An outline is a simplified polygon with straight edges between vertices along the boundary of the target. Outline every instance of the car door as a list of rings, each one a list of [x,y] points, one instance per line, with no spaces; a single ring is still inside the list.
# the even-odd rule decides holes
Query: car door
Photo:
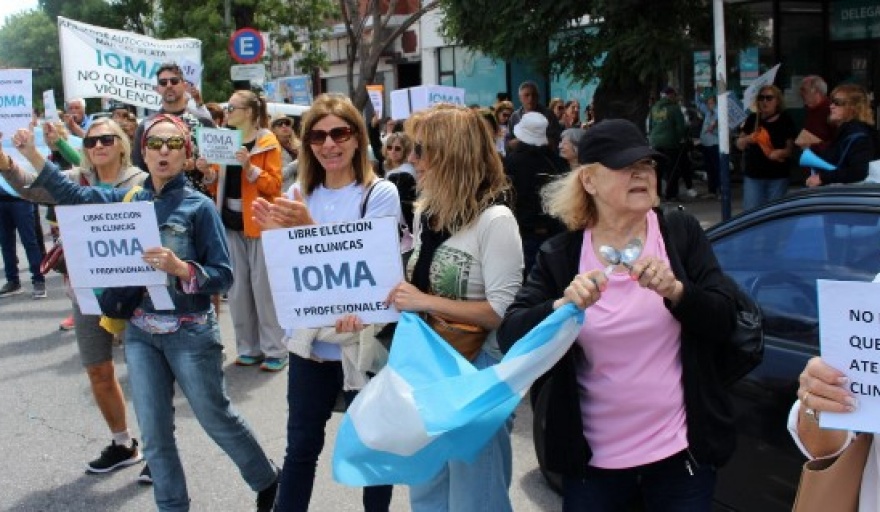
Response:
[[[738,430],[738,447],[731,461],[720,471],[716,494],[717,510],[775,512],[790,511],[795,494],[804,457],[795,446],[786,428],[787,416],[795,398],[799,375],[808,359],[818,353],[818,333],[816,279],[871,281],[880,270],[880,214],[862,207],[802,208],[793,207],[763,217],[751,215],[738,225],[709,233],[716,254],[723,269],[743,287],[762,307],[765,317],[766,352],[762,364],[732,388],[736,423]]]

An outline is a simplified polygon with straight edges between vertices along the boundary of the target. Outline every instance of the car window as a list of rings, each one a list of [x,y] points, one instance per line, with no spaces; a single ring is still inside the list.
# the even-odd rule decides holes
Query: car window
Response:
[[[715,241],[713,246],[722,268],[759,302],[765,313],[765,330],[767,335],[818,346],[816,279],[855,281],[871,281],[880,270],[880,216],[870,213],[844,212],[816,212],[775,219],[747,227]]]

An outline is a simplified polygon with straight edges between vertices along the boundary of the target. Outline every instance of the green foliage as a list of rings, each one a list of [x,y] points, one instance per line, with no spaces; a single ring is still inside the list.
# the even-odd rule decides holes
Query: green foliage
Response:
[[[56,101],[60,103],[62,96],[62,86],[57,28],[53,20],[42,11],[32,10],[9,16],[6,23],[0,31],[0,67],[21,68],[33,68],[33,90],[37,93],[34,98],[36,107],[42,110],[42,90],[55,89]]]

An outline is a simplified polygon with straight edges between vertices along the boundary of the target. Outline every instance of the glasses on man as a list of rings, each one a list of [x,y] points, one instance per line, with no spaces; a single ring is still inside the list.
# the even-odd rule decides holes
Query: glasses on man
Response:
[[[830,104],[837,107],[842,107],[847,106],[850,104],[849,103],[846,99],[838,97],[832,97],[830,100]]]
[[[165,87],[170,83],[171,85],[175,86],[181,83],[182,79],[178,77],[171,77],[169,78],[162,78],[158,79],[158,85]]]
[[[282,119],[284,120],[279,120],[272,123],[272,126],[277,128],[278,127],[292,127],[292,122],[288,119]]]
[[[349,141],[355,132],[351,127],[336,127],[328,131],[322,130],[310,130],[305,133],[304,140],[311,145],[320,145],[324,144],[328,136],[337,144]]]
[[[155,136],[147,136],[145,143],[145,147],[148,149],[157,151],[162,149],[163,146],[167,146],[169,150],[179,150],[185,147],[186,141],[185,137],[179,136],[162,137],[153,135]]]
[[[758,101],[772,101],[776,99],[777,98],[773,95],[758,95],[757,98]]]
[[[386,146],[386,150],[389,151],[394,151],[396,152],[403,151],[403,147],[401,146]]]
[[[82,139],[82,144],[85,148],[90,149],[95,148],[98,143],[105,147],[113,146],[115,144],[117,136],[115,135],[109,134],[107,135],[87,136]]]

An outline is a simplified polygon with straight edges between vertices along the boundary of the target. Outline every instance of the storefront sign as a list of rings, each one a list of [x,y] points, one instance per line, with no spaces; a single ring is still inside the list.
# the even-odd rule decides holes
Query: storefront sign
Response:
[[[740,81],[741,85],[746,86],[750,85],[753,81],[759,77],[760,73],[759,53],[758,48],[753,47],[751,48],[747,48],[740,52],[739,56],[740,72]]]
[[[711,51],[697,51],[693,53],[694,65],[694,87],[710,87],[712,76],[711,55]]]
[[[846,40],[873,39],[880,38],[880,3],[869,0],[840,0],[829,3],[830,11],[830,39],[835,41]]]

